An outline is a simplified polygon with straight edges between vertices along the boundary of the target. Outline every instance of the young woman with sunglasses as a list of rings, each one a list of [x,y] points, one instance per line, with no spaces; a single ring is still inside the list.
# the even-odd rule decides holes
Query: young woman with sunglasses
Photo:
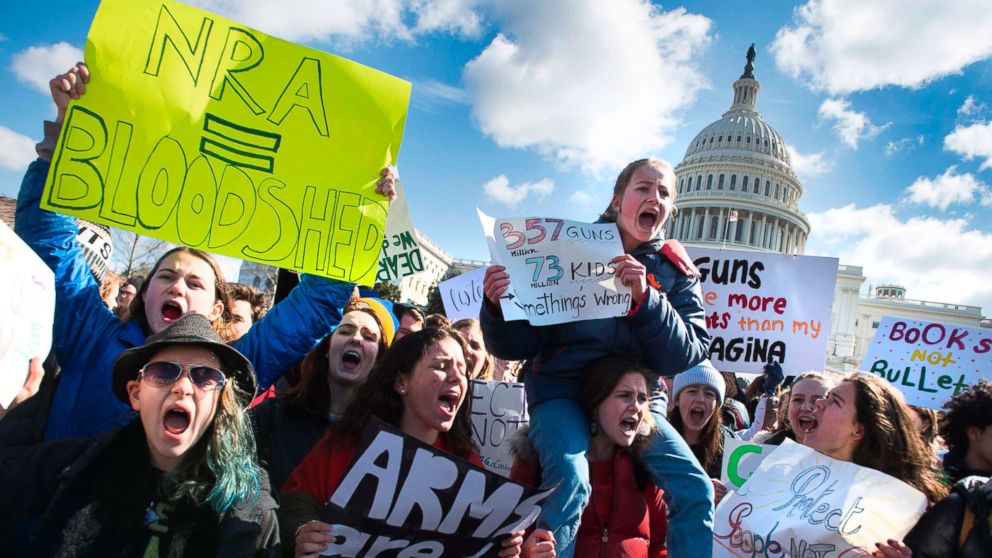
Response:
[[[17,520],[38,517],[37,530],[26,547],[28,556],[277,556],[279,541],[274,502],[270,496],[267,476],[256,464],[253,438],[243,411],[256,389],[252,364],[240,353],[223,343],[206,318],[198,314],[187,314],[140,346],[123,352],[113,367],[113,393],[137,412],[139,417],[123,428],[93,438],[52,441],[15,456],[0,456],[0,544]]]
[[[69,100],[81,97],[91,76],[85,64],[81,63],[49,82],[57,113],[56,122],[45,122],[45,138],[36,148],[39,158],[28,167],[18,196],[16,231],[55,272],[56,306],[53,349],[62,367],[45,430],[44,440],[92,435],[125,424],[134,417],[129,408],[115,399],[107,372],[120,352],[140,344],[148,334],[158,333],[187,313],[195,312],[206,316],[224,337],[231,305],[223,273],[209,254],[192,248],[180,247],[166,253],[158,260],[131,303],[129,321],[121,321],[102,304],[97,283],[90,273],[80,247],[73,240],[77,233],[76,218],[40,209],[41,196]],[[340,319],[340,310],[350,297],[352,285],[320,277],[306,275],[285,301],[280,302],[244,336],[232,344],[256,366],[260,388],[265,389],[286,372],[290,371]],[[393,174],[384,168],[376,192],[391,198],[395,197]]]

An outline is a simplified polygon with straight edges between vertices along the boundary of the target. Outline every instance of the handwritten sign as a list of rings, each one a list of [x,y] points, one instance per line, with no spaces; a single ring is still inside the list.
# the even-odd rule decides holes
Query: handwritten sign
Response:
[[[55,306],[54,275],[47,265],[4,223],[0,221],[0,317],[0,407],[6,408],[21,390],[27,377],[29,361],[34,357],[46,358],[52,343],[52,331]]]
[[[982,379],[992,379],[992,330],[887,316],[882,319],[865,355],[861,368],[885,379],[905,394],[907,403],[940,410],[943,403],[957,393]]]
[[[692,247],[687,250],[700,271],[707,328],[712,337],[710,348],[710,359],[719,370],[750,374],[762,373],[764,364],[772,360],[780,361],[785,371],[822,370],[824,366],[838,260],[834,258],[789,255]]]
[[[200,249],[371,286],[376,275],[388,202],[373,192],[381,168],[396,162],[410,94],[410,83],[341,58],[277,39],[205,11],[168,0],[142,2],[103,0],[91,27],[84,54],[93,76],[83,99],[70,103],[46,185],[42,207]]]
[[[481,306],[484,302],[483,281],[488,265],[456,276],[448,280],[441,282],[438,286],[446,316],[453,321],[466,318],[479,318]]]
[[[510,277],[510,286],[501,300],[501,308],[506,321],[526,320],[535,325],[549,325],[574,321],[624,316],[631,308],[632,297],[629,289],[614,278],[612,259],[624,253],[616,224],[592,224],[553,218],[492,218],[478,211],[494,263],[505,266]]]
[[[720,480],[731,489],[740,488],[753,473],[764,458],[778,447],[774,445],[759,444],[738,439],[724,435],[723,440],[724,450],[723,454]]]
[[[425,268],[416,234],[416,230],[410,216],[408,205],[400,180],[395,180],[395,186],[397,197],[390,207],[386,222],[385,234],[383,241],[376,279],[377,282],[391,282],[410,275],[423,272]]]
[[[336,540],[324,549],[322,556],[371,557],[375,556],[488,557],[495,557],[501,549],[500,542],[511,532],[527,528],[539,515],[542,503],[552,491],[540,492],[474,466],[452,455],[422,443],[379,421],[372,421],[364,431],[354,460],[326,506],[323,520],[332,525]]]
[[[876,550],[875,543],[893,538],[899,540],[910,530],[926,509],[927,500],[923,493],[892,477],[869,468],[830,458],[802,445],[787,440],[762,461],[752,476],[735,492],[729,492],[716,509],[714,521],[714,557],[797,557],[815,556],[825,558],[868,556]]]
[[[513,462],[510,451],[511,443],[518,429],[529,423],[529,419],[523,383],[517,383],[474,380],[472,390],[472,424],[474,440],[480,449],[480,457],[488,470],[508,478]]]

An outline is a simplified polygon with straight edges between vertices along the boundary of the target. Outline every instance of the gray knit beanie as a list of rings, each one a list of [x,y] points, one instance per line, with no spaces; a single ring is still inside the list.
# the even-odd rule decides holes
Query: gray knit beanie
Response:
[[[726,388],[725,380],[717,369],[716,369],[708,359],[703,361],[691,368],[676,375],[674,380],[673,391],[673,400],[677,400],[682,389],[692,385],[702,385],[710,387],[715,390],[717,397],[717,406],[722,405]]]

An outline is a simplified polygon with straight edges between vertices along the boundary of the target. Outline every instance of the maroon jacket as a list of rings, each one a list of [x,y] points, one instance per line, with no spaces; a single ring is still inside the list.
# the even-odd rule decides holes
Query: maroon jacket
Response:
[[[590,502],[583,511],[575,547],[583,549],[583,556],[597,556],[601,558],[668,558],[665,543],[668,528],[667,507],[662,497],[663,491],[648,481],[640,488],[633,461],[627,453],[616,448],[613,459],[589,463],[592,492]],[[541,472],[537,465],[518,458],[511,469],[510,479],[537,487],[541,481]]]

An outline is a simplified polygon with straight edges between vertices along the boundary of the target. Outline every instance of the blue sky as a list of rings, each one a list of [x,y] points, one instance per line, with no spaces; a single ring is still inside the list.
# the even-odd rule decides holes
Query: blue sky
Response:
[[[806,191],[799,205],[813,223],[806,253],[841,257],[841,263],[864,266],[869,283],[892,281],[908,286],[911,298],[980,305],[992,315],[992,153],[992,13],[987,0],[932,0],[710,1],[652,4],[639,0],[283,0],[200,0],[195,3],[269,33],[347,57],[411,81],[414,88],[399,165],[415,224],[455,257],[485,259],[488,253],[473,207],[495,216],[544,215],[591,221],[607,203],[614,176],[627,161],[650,155],[678,163],[694,135],[730,107],[732,81],[741,74],[748,44],[757,43],[758,108],[794,149],[794,161]],[[53,0],[42,10],[27,3],[5,3],[0,10],[0,70],[7,74],[0,92],[0,194],[14,196],[41,130],[41,120],[53,114],[44,83],[78,57],[98,2]]]

